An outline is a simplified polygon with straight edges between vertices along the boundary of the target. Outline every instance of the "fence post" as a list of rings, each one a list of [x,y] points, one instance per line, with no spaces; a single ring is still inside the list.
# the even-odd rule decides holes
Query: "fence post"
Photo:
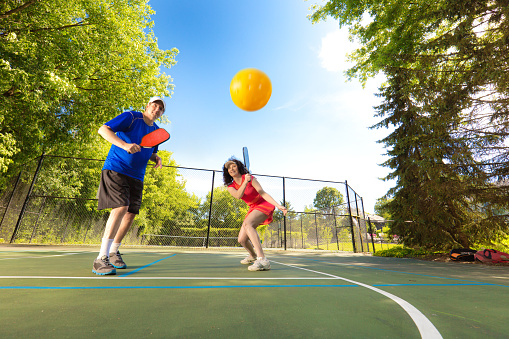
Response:
[[[284,239],[284,250],[287,250],[287,239],[286,220],[286,215],[283,215],[283,221]],[[285,194],[285,177],[283,177],[283,205],[286,209]]]
[[[214,181],[215,179],[215,171],[213,171],[212,180],[211,193],[209,211],[209,216],[207,232],[205,248],[208,248],[209,242],[210,233],[211,223],[212,206],[213,200]]]
[[[360,197],[361,206],[363,214],[363,220],[366,221],[365,208],[364,210],[363,199],[364,198]],[[367,239],[367,249],[369,253],[369,242]],[[373,245],[373,251],[374,249],[374,243]],[[368,218],[369,220],[369,217]],[[370,226],[371,228],[371,225]]]
[[[348,211],[349,215],[351,232],[352,235],[351,236],[353,248],[353,252],[355,253],[357,252],[356,249],[355,239],[353,223],[353,219],[351,209],[349,194],[349,187],[347,182],[345,179],[345,182],[347,198]]]
[[[1,229],[4,219],[7,214],[13,198],[15,192],[21,177],[22,173],[22,171],[21,170],[16,181],[8,203],[5,211],[0,222],[0,229]]]
[[[335,208],[334,206],[332,207],[334,222],[334,226],[336,238],[337,246],[339,252],[339,244],[338,233],[336,219]]]
[[[278,226],[277,237],[277,241],[278,247],[281,247],[282,243],[281,245],[282,240],[281,233],[281,228],[280,221],[278,221]]]
[[[317,223],[316,211],[314,213],[315,225],[316,237],[317,247],[318,251],[320,249],[319,244],[319,237]]]
[[[289,244],[290,248],[294,248],[292,244],[292,228],[291,219],[288,220],[289,236]]]
[[[302,249],[304,249],[304,241],[303,228],[303,224],[302,215],[303,215],[301,212],[300,217],[301,231],[302,245]]]
[[[14,230],[12,236],[10,240],[10,244],[14,241],[25,212],[34,186],[37,179],[38,174],[43,162],[44,157],[44,153],[43,152],[40,158],[30,187],[23,205],[19,216]]]
[[[363,241],[363,236],[361,226],[361,222],[359,213],[358,202],[358,196],[356,192],[354,191],[355,196],[356,214],[357,222],[357,226],[359,231],[359,235],[361,248],[361,252],[364,252]],[[369,252],[369,247],[368,250]]]
[[[371,240],[373,249],[373,253],[375,253],[375,248],[373,236],[372,227],[371,222],[369,217],[368,216],[369,231],[371,236]]]

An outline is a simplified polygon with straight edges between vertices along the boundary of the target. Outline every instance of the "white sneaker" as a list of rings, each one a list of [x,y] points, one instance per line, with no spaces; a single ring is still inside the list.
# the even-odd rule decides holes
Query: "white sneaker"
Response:
[[[253,271],[257,271],[270,270],[270,262],[265,258],[261,258],[263,259],[257,259],[252,265],[248,267],[248,270]]]
[[[257,259],[250,257],[252,256],[248,256],[239,262],[242,263],[240,264],[246,265],[254,263],[256,260]]]

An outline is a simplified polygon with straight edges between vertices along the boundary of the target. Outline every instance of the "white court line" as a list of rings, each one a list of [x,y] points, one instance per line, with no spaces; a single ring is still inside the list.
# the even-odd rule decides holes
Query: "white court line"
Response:
[[[54,257],[65,256],[79,254],[81,253],[76,253],[72,252],[74,253],[68,253],[51,255],[39,256],[26,256],[20,257],[4,258],[0,258],[0,260],[9,260],[26,259],[34,259],[43,258]]]
[[[345,278],[322,272],[312,270],[279,262],[271,260],[271,262],[277,263],[286,266],[324,275],[349,282],[369,289],[381,294],[391,299],[401,306],[407,313],[412,319],[416,325],[420,333],[422,338],[429,339],[442,338],[441,334],[438,331],[428,318],[427,318],[416,308],[412,305],[406,301],[392,294],[382,290],[369,285]]]
[[[134,277],[128,276],[124,277],[120,276],[106,278],[103,276],[80,277],[58,276],[0,276],[0,279],[78,279],[97,279],[110,281],[129,280],[337,280],[337,278],[327,277],[286,277],[282,278],[272,277]]]
[[[318,274],[328,276],[328,278],[320,277],[310,277],[306,278],[300,277],[273,278],[269,277],[206,277],[132,277],[128,276],[124,277],[117,277],[117,279],[142,280],[332,280],[336,279],[343,280],[356,285],[364,287],[381,294],[389,298],[401,306],[413,320],[417,327],[420,333],[422,338],[442,338],[442,336],[430,321],[415,307],[406,301],[392,294],[372,286],[348,279],[330,274],[283,263],[271,260],[273,262],[286,266],[299,269]],[[69,277],[47,276],[0,276],[0,279],[100,279],[105,280],[105,277]],[[64,254],[33,257],[11,258],[1,258],[2,259],[11,259],[38,258],[71,255],[80,253],[66,253]]]

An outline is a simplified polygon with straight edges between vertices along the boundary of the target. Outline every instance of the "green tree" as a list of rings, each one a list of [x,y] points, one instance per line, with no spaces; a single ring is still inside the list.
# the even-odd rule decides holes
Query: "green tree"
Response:
[[[0,176],[4,178],[18,171],[25,161],[39,156],[42,152],[69,155],[89,146],[95,139],[98,127],[125,109],[142,109],[151,95],[170,96],[172,87],[170,76],[160,72],[161,66],[170,67],[175,63],[176,48],[166,51],[158,49],[156,38],[153,33],[150,15],[154,13],[145,0],[61,0],[47,1],[35,0],[27,1],[8,0],[0,3],[0,99]]]
[[[236,199],[228,192],[226,187],[222,186],[214,188],[213,195],[211,223],[211,228],[225,228],[223,229],[231,228],[240,229],[243,221],[249,209],[245,202],[239,199]],[[199,218],[203,223],[208,222],[209,211],[210,209],[211,195],[209,191],[204,201],[199,208]]]
[[[95,141],[90,144],[88,149],[81,150],[76,156],[82,155],[82,157],[71,158],[48,155],[44,156],[42,165],[38,174],[34,194],[56,196],[72,198],[95,199],[103,164],[111,145],[98,135],[93,138]],[[32,166],[34,171],[36,163],[39,159],[35,159]]]
[[[288,229],[288,223],[290,222],[297,217],[295,213],[294,209],[291,205],[291,203],[287,201],[286,201],[284,205],[282,200],[280,204],[285,206],[286,207],[288,212],[286,216],[287,224],[287,231]],[[283,226],[284,219],[285,217],[281,211],[276,208],[273,214],[273,222],[278,223]],[[261,225],[257,227],[257,230],[260,235],[260,238],[263,239],[266,235],[268,231],[270,223],[265,225]]]
[[[315,208],[318,209],[318,214],[315,219],[319,226],[317,227],[318,231],[318,236],[321,243],[324,243],[324,249],[329,249],[329,243],[332,241],[333,235],[335,238],[338,225],[338,220],[336,215],[341,213],[345,201],[343,195],[335,188],[326,186],[318,191],[313,202]]]
[[[290,202],[288,201],[286,201],[283,205],[283,201],[280,201],[280,204],[285,206],[287,208],[287,212],[288,211],[286,216],[287,220],[296,218],[295,211]],[[283,220],[285,216],[283,214],[279,209],[275,208],[274,214],[273,215],[273,219],[276,221],[281,221]]]
[[[359,2],[351,0],[332,0],[321,6],[316,6],[311,18],[315,22],[330,16],[338,19],[341,26],[349,26],[352,36],[362,44],[350,57],[356,64],[346,73],[351,77],[357,77],[363,81],[381,71],[388,78],[379,95],[386,100],[378,109],[378,116],[385,118],[374,127],[393,127],[395,131],[382,141],[389,150],[390,159],[384,164],[394,170],[387,178],[397,180],[397,184],[388,194],[395,198],[385,205],[395,221],[391,228],[406,244],[437,248],[445,248],[458,245],[467,246],[503,236],[508,230],[507,215],[496,214],[495,210],[508,205],[508,187],[493,183],[509,174],[507,159],[508,148],[504,142],[508,135],[508,107],[507,103],[509,83],[506,58],[509,48],[506,40],[509,35],[508,6],[504,1],[464,1],[440,0],[432,3],[425,1],[389,1]],[[372,20],[364,20],[366,12]]]
[[[382,217],[386,220],[391,220],[392,218],[387,208],[387,203],[392,200],[392,198],[388,198],[384,196],[378,199],[377,200],[374,207],[374,210],[377,215]]]
[[[194,212],[199,207],[199,198],[195,195],[186,191],[186,183],[178,172],[175,160],[171,159],[171,152],[162,150],[157,153],[162,158],[163,164],[171,165],[158,169],[153,169],[154,164],[149,162],[146,173],[144,182],[143,203],[139,215],[136,220],[136,224],[139,228],[141,234],[157,234],[172,235],[179,234],[179,229],[184,228],[197,227],[193,218]]]
[[[317,192],[314,201],[313,200],[314,207],[320,210],[325,213],[332,213],[332,207],[341,207],[345,201],[343,196],[336,188],[330,187],[324,187]]]
[[[386,117],[380,124],[387,124],[391,121],[398,121],[398,127],[382,141],[389,147],[388,155],[392,157],[384,164],[394,170],[388,177],[397,181],[396,186],[388,192],[394,199],[385,204],[386,211],[392,216],[391,232],[398,235],[406,245],[431,248],[443,248],[456,244],[466,247],[470,246],[471,240],[463,226],[469,222],[469,199],[465,194],[475,183],[466,181],[448,166],[443,161],[461,153],[461,141],[452,137],[443,121],[437,125],[435,112],[425,109],[415,104],[409,94],[413,92],[406,87],[406,72],[402,71],[390,78],[384,92],[385,102],[378,108]],[[442,119],[451,121],[456,115],[452,114],[448,116],[444,113],[454,111],[450,109],[442,114]],[[470,161],[465,156],[464,161]]]

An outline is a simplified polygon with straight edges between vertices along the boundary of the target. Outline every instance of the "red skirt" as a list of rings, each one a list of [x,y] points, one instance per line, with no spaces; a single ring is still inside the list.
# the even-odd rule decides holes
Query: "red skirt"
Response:
[[[275,206],[273,205],[262,199],[260,199],[264,201],[262,201],[259,203],[254,203],[249,205],[249,209],[246,215],[246,218],[253,210],[257,210],[260,211],[266,215],[268,215],[267,216],[266,220],[261,223],[261,225],[265,225],[270,224],[273,220],[273,213],[275,209]]]

